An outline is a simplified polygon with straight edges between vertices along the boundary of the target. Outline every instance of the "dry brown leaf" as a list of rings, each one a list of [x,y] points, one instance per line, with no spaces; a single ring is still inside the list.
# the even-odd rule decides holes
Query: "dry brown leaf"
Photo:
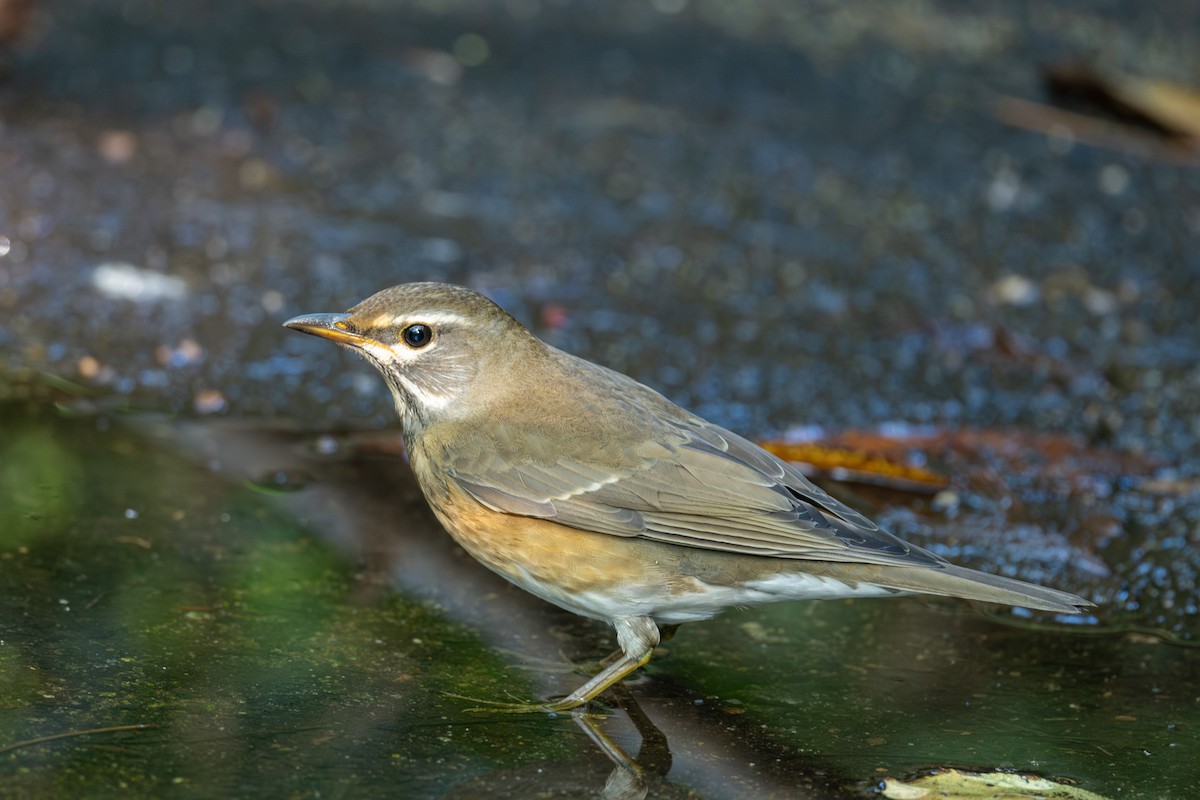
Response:
[[[833,444],[797,443],[774,441],[760,442],[762,447],[782,459],[807,467],[806,472],[821,475],[838,481],[861,483],[921,494],[932,494],[949,486],[949,479],[927,469],[906,462],[904,450],[895,448],[895,440],[881,435],[869,440],[864,434],[859,434],[859,439],[851,446],[838,446]]]

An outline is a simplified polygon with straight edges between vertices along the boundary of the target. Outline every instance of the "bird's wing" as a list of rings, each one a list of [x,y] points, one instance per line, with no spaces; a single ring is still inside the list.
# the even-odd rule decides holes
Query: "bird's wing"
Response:
[[[447,475],[482,504],[505,513],[549,519],[577,529],[719,551],[781,558],[911,565],[944,563],[941,559],[891,535],[812,484],[793,467],[737,435],[696,418],[673,421],[653,440],[588,454],[587,461],[539,447],[538,434],[524,429],[518,438],[499,431],[495,437],[447,459]],[[521,456],[506,442],[519,440]]]

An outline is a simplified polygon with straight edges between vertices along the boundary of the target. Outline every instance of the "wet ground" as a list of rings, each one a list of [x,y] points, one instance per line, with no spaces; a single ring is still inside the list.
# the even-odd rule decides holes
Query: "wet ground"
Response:
[[[587,794],[638,780],[654,796],[858,796],[882,778],[940,765],[1037,771],[1116,797],[1175,797],[1196,782],[1200,399],[1200,170],[1133,148],[1106,149],[1002,126],[994,110],[999,96],[1041,99],[1038,64],[1075,58],[1186,83],[1200,75],[1200,8],[1191,2],[982,4],[629,2],[222,3],[44,2],[10,54],[0,104],[0,355],[7,406],[0,424],[0,745],[87,729],[152,725],[0,750],[0,797],[119,793],[442,796]],[[415,279],[448,279],[487,291],[550,342],[632,374],[715,421],[753,436],[815,436],[900,422],[904,431],[1008,431],[1014,453],[995,442],[919,451],[958,480],[948,499],[894,502],[841,488],[901,532],[961,562],[1068,587],[1102,603],[1094,619],[1036,620],[923,600],[775,606],[688,628],[631,692],[653,726],[637,734],[629,708],[600,723],[472,716],[446,694],[540,696],[571,688],[563,659],[604,655],[608,635],[497,583],[454,550],[430,519],[393,450],[323,440],[268,432],[267,418],[288,416],[315,430],[369,429],[392,419],[378,378],[337,350],[277,327],[296,312],[341,310],[383,286]],[[603,755],[605,736],[632,754],[646,738],[639,770]]]
[[[371,796],[842,797],[864,796],[880,781],[942,766],[1037,771],[1112,797],[1182,797],[1195,784],[1197,650],[1144,634],[1130,635],[1044,620],[1037,628],[1005,611],[990,617],[959,603],[917,599],[789,604],[739,612],[683,629],[604,718],[522,717],[473,712],[478,702],[561,694],[580,682],[571,660],[598,658],[612,646],[608,631],[540,602],[476,567],[437,527],[402,464],[372,437],[309,435],[252,426],[78,417],[7,409],[3,480],[8,497],[1,583],[4,796]],[[625,751],[627,763],[608,759],[601,745]],[[634,792],[601,794],[608,783]]]

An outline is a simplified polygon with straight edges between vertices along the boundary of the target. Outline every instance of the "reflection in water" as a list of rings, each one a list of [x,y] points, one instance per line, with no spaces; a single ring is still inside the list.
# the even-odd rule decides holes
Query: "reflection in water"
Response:
[[[671,770],[672,759],[668,741],[664,733],[653,724],[625,687],[619,686],[610,691],[635,727],[641,738],[641,746],[636,759],[632,758],[597,725],[593,717],[585,711],[576,710],[572,715],[575,721],[614,765],[601,795],[606,800],[641,800],[649,791],[648,783],[653,781],[660,794],[666,783],[664,779]]]
[[[539,762],[516,769],[505,768],[475,778],[455,788],[448,797],[524,798],[531,796],[593,796],[609,800],[643,800],[653,789],[654,796],[664,798],[694,796],[691,790],[672,784],[666,777],[672,767],[672,757],[666,736],[649,718],[626,688],[618,686],[607,695],[615,700],[623,715],[598,715],[581,708],[567,714],[595,747],[595,753],[557,762]],[[636,757],[632,757],[605,729],[623,717],[640,735],[640,745]],[[605,774],[606,765],[612,769]],[[595,757],[602,754],[604,761]]]

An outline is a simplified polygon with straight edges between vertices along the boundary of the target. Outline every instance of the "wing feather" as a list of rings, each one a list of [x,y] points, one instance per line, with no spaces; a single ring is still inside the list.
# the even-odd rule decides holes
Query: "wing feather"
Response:
[[[654,440],[637,446],[607,448],[587,460],[562,454],[551,460],[549,443],[529,440],[538,436],[537,430],[524,432],[519,453],[510,444],[518,439],[505,432],[452,459],[448,475],[480,502],[497,511],[552,520],[583,530],[628,537],[639,537],[688,547],[782,558],[914,565],[944,563],[939,558],[894,537],[812,484],[795,468],[735,434],[691,416],[671,420]]]

